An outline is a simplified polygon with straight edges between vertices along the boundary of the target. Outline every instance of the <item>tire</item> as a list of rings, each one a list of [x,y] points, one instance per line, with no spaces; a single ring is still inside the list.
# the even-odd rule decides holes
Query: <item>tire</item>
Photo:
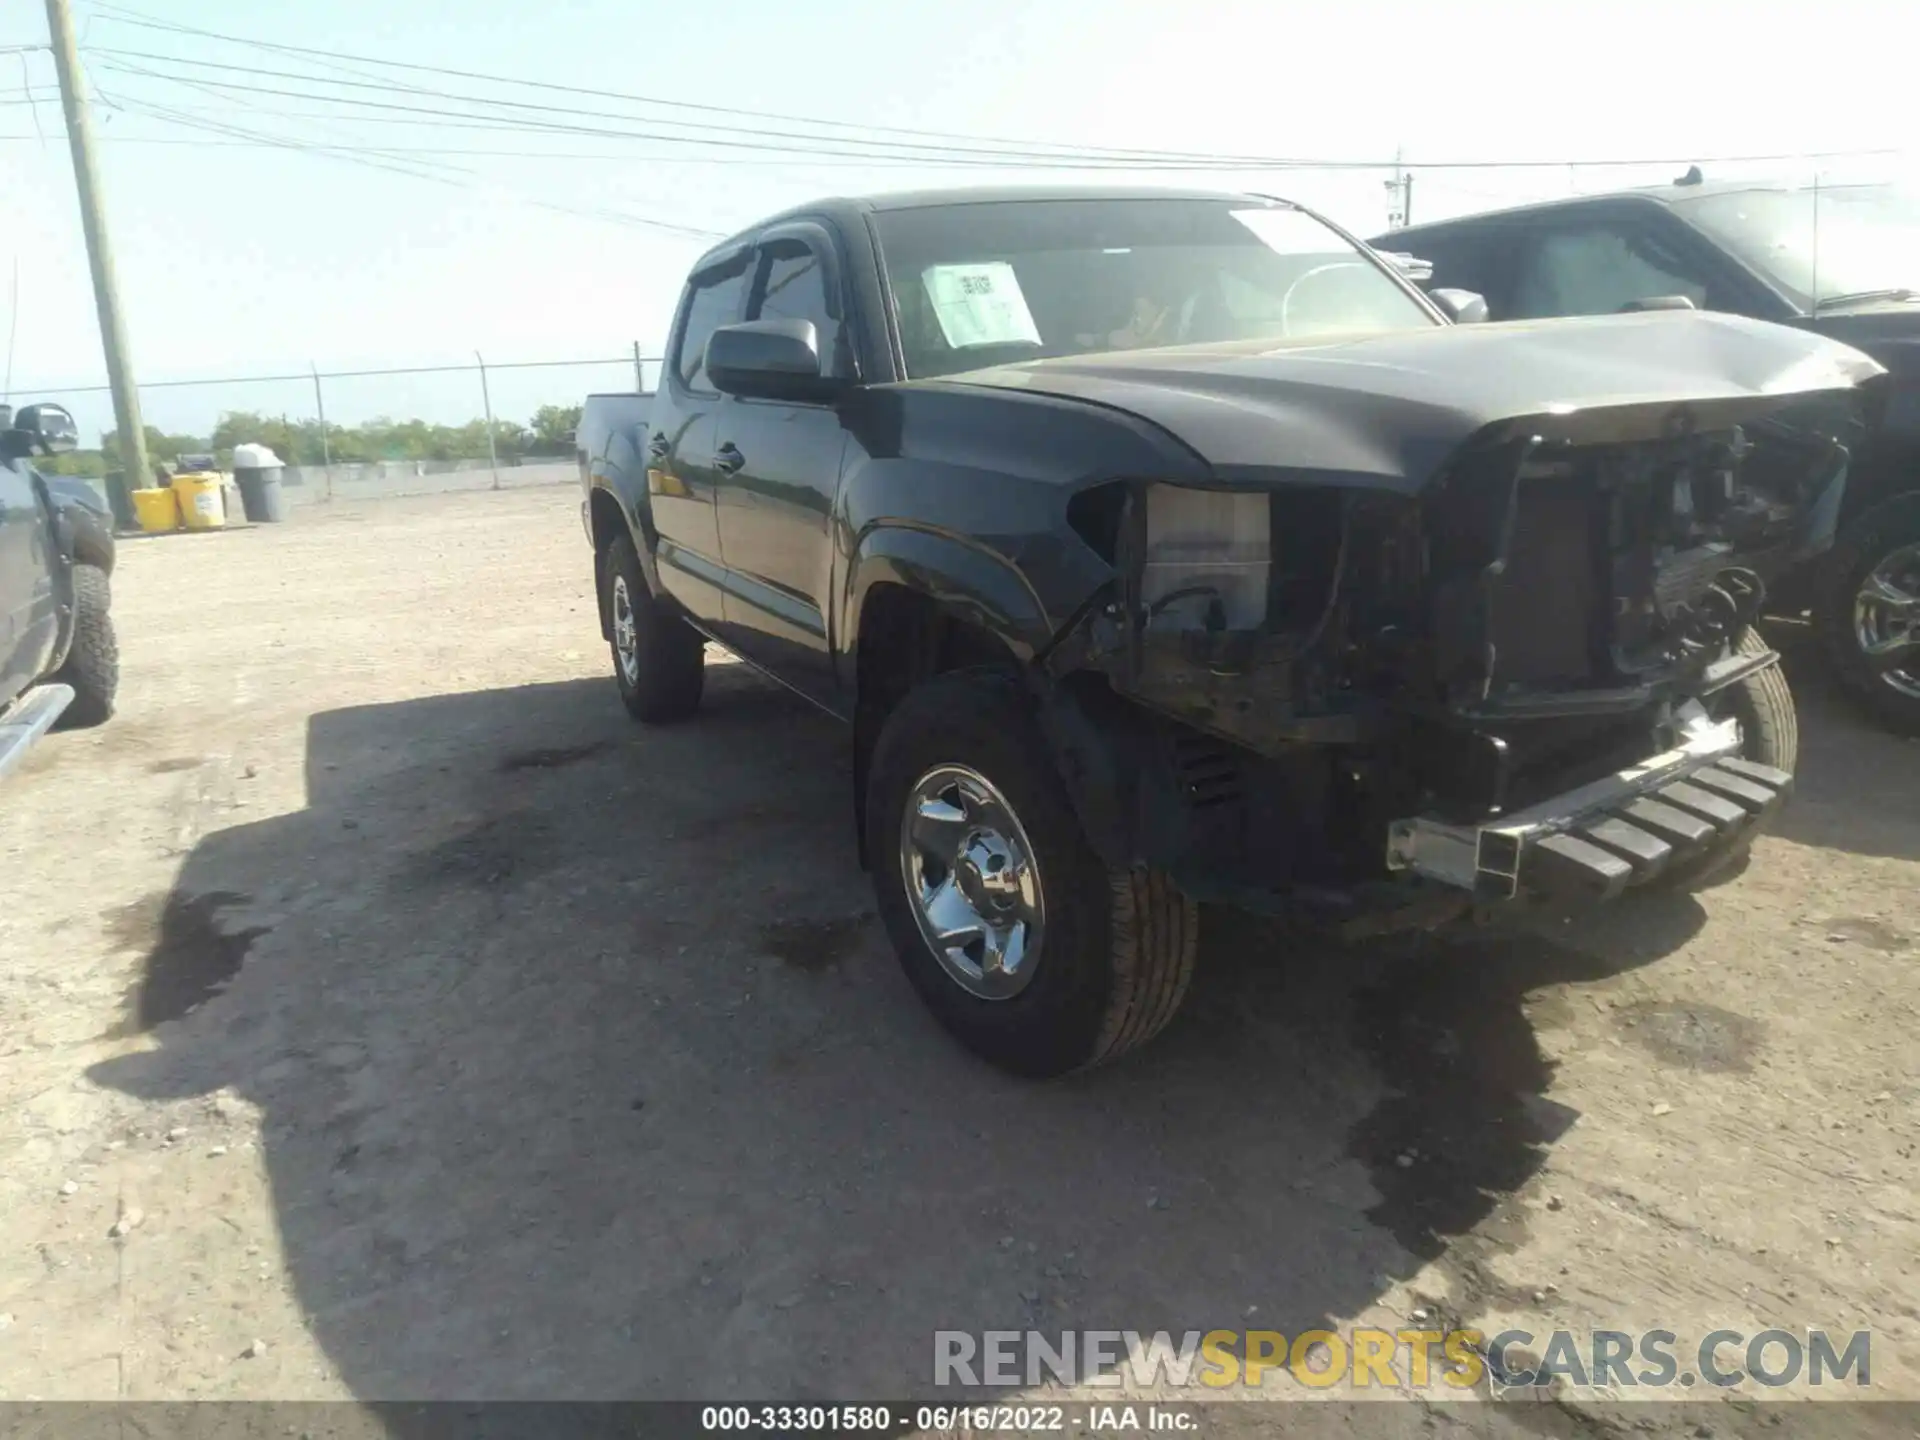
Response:
[[[1088,845],[1018,681],[996,670],[962,670],[937,677],[909,693],[886,719],[871,757],[864,824],[881,917],[911,983],[942,1025],[964,1045],[997,1067],[1034,1079],[1061,1075],[1113,1060],[1157,1034],[1175,1016],[1192,979],[1198,940],[1198,908],[1160,873],[1144,869],[1109,871]],[[967,818],[953,832],[976,847],[946,875],[950,882],[1008,886],[1007,876],[1032,876],[1038,923],[1023,932],[1033,943],[1018,975],[962,979],[922,929],[922,885],[935,888],[940,866],[906,841],[908,813],[931,814],[941,801],[921,801],[949,777],[955,785],[938,793],[961,804]],[[1006,869],[994,864],[995,844],[1011,838],[1016,862]],[[979,792],[962,796],[975,780],[988,787],[983,806]]]
[[[685,719],[698,708],[704,685],[704,638],[681,617],[669,611],[650,591],[630,537],[620,536],[609,545],[603,566],[603,606],[609,622],[609,643],[615,678],[623,704],[632,717],[644,723],[665,723]]]
[[[1740,721],[1742,736],[1741,757],[1791,773],[1797,768],[1799,737],[1796,705],[1783,669],[1777,663],[1709,698],[1708,708],[1718,719],[1730,715]],[[1736,653],[1755,654],[1770,648],[1756,630],[1745,630],[1734,648]]]
[[[72,687],[75,697],[59,720],[60,728],[86,728],[103,724],[113,714],[119,679],[117,640],[110,613],[111,587],[106,571],[90,564],[75,564],[71,570],[75,628],[66,659],[52,679]]]
[[[1902,734],[1920,735],[1920,650],[1900,671],[1907,679],[1904,687],[1889,679],[1863,650],[1859,630],[1862,619],[1873,620],[1858,614],[1863,590],[1873,576],[1890,568],[1911,579],[1898,586],[1911,595],[1920,595],[1920,495],[1887,504],[1869,513],[1845,533],[1822,563],[1827,580],[1815,609],[1815,623],[1828,661],[1843,689],[1883,725]],[[1908,624],[1920,635],[1920,617],[1909,613]]]
[[[1738,718],[1742,737],[1740,757],[1792,773],[1796,770],[1799,740],[1796,704],[1781,666],[1777,663],[1707,698],[1707,709],[1717,719]],[[1710,881],[1729,878],[1747,863],[1754,837],[1750,832],[1728,847],[1675,865],[1656,883],[1667,888],[1696,888]],[[1770,648],[1756,630],[1747,629],[1734,647],[1736,653],[1760,653]]]

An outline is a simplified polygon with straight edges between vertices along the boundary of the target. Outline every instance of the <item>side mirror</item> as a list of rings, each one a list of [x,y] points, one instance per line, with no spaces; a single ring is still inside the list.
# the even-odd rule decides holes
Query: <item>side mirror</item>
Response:
[[[70,413],[59,405],[42,403],[23,407],[13,417],[11,429],[7,432],[10,452],[20,455],[40,454],[47,455],[71,452],[77,447],[77,427]]]
[[[1487,303],[1482,295],[1468,290],[1446,287],[1440,287],[1429,291],[1429,296],[1454,324],[1485,323],[1489,318]]]
[[[1433,278],[1433,266],[1431,262],[1406,252],[1390,251],[1377,251],[1379,256],[1411,282],[1423,285]]]
[[[1698,308],[1692,299],[1684,295],[1663,295],[1642,298],[1630,301],[1621,307],[1622,313],[1674,310],[1694,310]]]
[[[839,391],[839,383],[823,375],[815,325],[807,320],[780,319],[743,322],[720,327],[710,335],[705,351],[705,371],[712,385],[721,392],[742,397],[797,401],[822,401]]]

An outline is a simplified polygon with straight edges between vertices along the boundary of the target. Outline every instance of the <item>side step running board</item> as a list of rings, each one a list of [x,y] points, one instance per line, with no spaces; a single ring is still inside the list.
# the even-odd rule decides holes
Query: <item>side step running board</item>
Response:
[[[29,690],[15,706],[0,714],[0,778],[4,776],[19,764],[28,750],[58,719],[75,698],[72,688],[63,684],[47,684]]]

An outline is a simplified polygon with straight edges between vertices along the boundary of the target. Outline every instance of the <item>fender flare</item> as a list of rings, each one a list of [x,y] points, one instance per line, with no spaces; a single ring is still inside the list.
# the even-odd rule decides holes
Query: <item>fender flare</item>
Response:
[[[632,486],[621,473],[596,462],[590,470],[587,492],[587,521],[594,552],[594,594],[603,640],[611,637],[611,623],[605,603],[606,579],[604,573],[605,555],[614,537],[603,534],[601,517],[609,508],[618,513],[626,535],[633,543],[649,593],[657,597],[662,591],[653,549],[654,533],[646,488]]]
[[[1029,582],[1010,561],[978,543],[943,530],[909,522],[883,521],[870,526],[854,540],[835,636],[843,671],[853,682],[853,797],[856,845],[862,868],[869,864],[865,841],[866,764],[884,717],[869,697],[861,695],[858,677],[861,629],[867,601],[877,585],[892,584],[929,599],[939,611],[998,638],[1026,671],[1053,639],[1055,626]]]
[[[1001,639],[1023,665],[1031,663],[1051,642],[1058,627],[1019,568],[1003,556],[974,541],[946,531],[900,521],[884,521],[871,526],[856,539],[849,567],[840,627],[843,653],[857,663],[861,621],[867,599],[876,585],[890,582],[926,596],[945,612]]]

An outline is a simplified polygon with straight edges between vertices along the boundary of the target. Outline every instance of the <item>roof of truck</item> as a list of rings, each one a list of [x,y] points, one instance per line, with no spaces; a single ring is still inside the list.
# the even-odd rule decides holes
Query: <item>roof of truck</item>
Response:
[[[1444,230],[1459,224],[1558,211],[1600,203],[1627,201],[1672,205],[1707,196],[1770,191],[1812,190],[1812,185],[1797,182],[1750,180],[1703,180],[1689,184],[1672,183],[1591,193],[1486,210],[1408,226],[1374,236],[1368,243],[1378,246],[1405,237]],[[1838,185],[1822,185],[1823,190],[1850,188]]]
[[[708,256],[723,252],[763,229],[793,220],[821,216],[849,220],[871,214],[962,205],[1044,201],[1173,199],[1225,201],[1261,205],[1294,203],[1280,197],[1237,191],[1175,187],[1129,186],[1018,185],[955,187],[821,198],[789,208],[746,225],[709,249]]]

